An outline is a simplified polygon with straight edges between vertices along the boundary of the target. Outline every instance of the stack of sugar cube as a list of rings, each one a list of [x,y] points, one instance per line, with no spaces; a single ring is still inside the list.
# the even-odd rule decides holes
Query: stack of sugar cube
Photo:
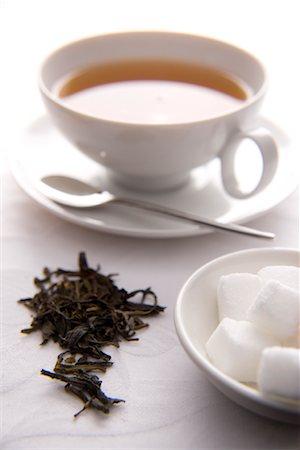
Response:
[[[210,337],[206,345],[207,354],[214,365],[224,373],[238,381],[257,384],[258,388],[263,394],[300,400],[300,299],[299,286],[300,268],[293,266],[274,266],[266,266],[254,274],[250,273],[234,273],[222,276],[219,281],[217,292],[219,319],[219,324]]]

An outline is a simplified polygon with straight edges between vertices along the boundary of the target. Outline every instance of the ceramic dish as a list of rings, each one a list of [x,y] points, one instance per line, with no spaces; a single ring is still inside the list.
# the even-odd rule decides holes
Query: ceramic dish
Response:
[[[61,206],[43,196],[36,188],[36,183],[43,175],[60,174],[72,176],[93,185],[100,190],[108,190],[116,195],[121,194],[127,197],[137,198],[220,221],[224,223],[244,223],[268,211],[290,195],[298,185],[297,160],[298,156],[286,133],[270,120],[259,118],[259,124],[271,130],[279,144],[279,164],[273,180],[264,191],[245,200],[234,199],[225,193],[220,178],[220,167],[217,159],[202,167],[197,168],[191,173],[190,182],[178,189],[153,193],[138,192],[126,189],[113,182],[104,168],[84,155],[73,147],[54,126],[47,116],[42,116],[28,126],[24,131],[16,143],[11,156],[11,168],[14,176],[19,185],[30,197],[47,210],[63,219],[81,226],[119,235],[153,238],[169,238],[201,235],[212,231],[208,227],[195,225],[187,222],[141,211],[121,205],[111,204],[104,207],[85,210]],[[243,168],[244,179],[258,173],[259,160],[247,158]]]
[[[237,252],[220,257],[199,268],[187,281],[182,288],[179,294],[175,310],[175,324],[178,336],[186,352],[196,364],[216,387],[233,401],[255,413],[277,420],[292,423],[300,424],[300,402],[280,402],[264,396],[255,388],[238,382],[219,371],[209,360],[205,350],[205,345],[208,339],[218,324],[217,297],[216,291],[218,282],[221,276],[235,272],[247,272],[254,273],[263,267],[269,265],[292,265],[299,266],[300,254],[298,250],[279,248],[262,248]]]

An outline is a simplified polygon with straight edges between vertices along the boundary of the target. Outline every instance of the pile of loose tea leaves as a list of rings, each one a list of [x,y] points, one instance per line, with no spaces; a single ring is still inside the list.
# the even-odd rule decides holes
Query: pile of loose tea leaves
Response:
[[[32,297],[18,300],[33,312],[33,318],[30,328],[23,329],[22,333],[31,333],[38,330],[42,333],[42,344],[46,344],[50,340],[58,343],[63,350],[58,356],[53,372],[42,369],[41,374],[65,383],[65,390],[80,398],[85,404],[75,417],[89,407],[94,408],[104,413],[109,413],[111,405],[124,401],[120,399],[107,397],[101,388],[102,381],[92,372],[99,371],[104,372],[112,365],[111,356],[103,351],[103,347],[109,345],[119,346],[120,341],[124,339],[128,341],[137,340],[136,331],[149,325],[143,320],[147,316],[156,315],[166,309],[158,304],[156,294],[150,288],[137,290],[129,292],[122,288],[118,288],[113,280],[114,275],[103,275],[98,267],[94,269],[89,267],[85,253],[79,253],[78,270],[67,270],[59,268],[53,271],[45,268],[43,272],[43,278],[35,278],[34,283],[39,291]]]

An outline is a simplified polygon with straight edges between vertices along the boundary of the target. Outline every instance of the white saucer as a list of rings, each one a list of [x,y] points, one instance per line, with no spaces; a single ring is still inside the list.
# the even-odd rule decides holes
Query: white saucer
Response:
[[[182,188],[166,192],[141,194],[118,186],[110,179],[105,169],[76,150],[56,129],[48,117],[41,117],[29,126],[21,136],[11,159],[11,168],[16,181],[25,192],[41,205],[63,219],[89,228],[120,235],[155,238],[166,238],[198,235],[208,233],[211,229],[162,216],[115,204],[110,204],[103,207],[83,210],[61,206],[46,198],[36,190],[35,183],[42,176],[49,174],[63,174],[76,177],[92,184],[100,190],[109,190],[116,194],[120,193],[124,196],[139,198],[222,221],[226,223],[232,222],[243,223],[256,217],[271,209],[292,193],[298,183],[296,154],[286,134],[275,123],[263,118],[259,118],[259,125],[270,129],[278,143],[279,151],[279,163],[277,172],[271,183],[263,192],[245,200],[237,200],[230,197],[225,193],[220,181],[219,162],[216,160],[192,172],[190,182]],[[258,171],[258,167],[247,162],[247,173]]]

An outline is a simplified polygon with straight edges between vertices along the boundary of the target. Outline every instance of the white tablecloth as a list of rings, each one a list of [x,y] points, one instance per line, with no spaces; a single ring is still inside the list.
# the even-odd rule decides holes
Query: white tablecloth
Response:
[[[213,36],[239,45],[254,53],[264,61],[269,73],[270,88],[263,112],[287,130],[291,138],[296,138],[299,125],[299,32],[297,0],[157,1],[13,1],[0,1],[1,89],[1,172],[3,193],[2,198],[1,268],[2,272],[1,347],[1,450],[48,449],[153,449],[293,449],[299,446],[299,429],[294,426],[269,420],[251,413],[232,402],[214,388],[183,351],[176,336],[173,321],[174,307],[179,290],[189,275],[201,265],[220,255],[247,248],[268,246],[299,247],[298,190],[277,206],[247,225],[276,232],[276,240],[270,241],[219,232],[197,237],[161,240],[123,237],[101,233],[70,224],[44,210],[20,189],[11,175],[8,163],[11,142],[29,122],[45,112],[36,85],[38,65],[48,51],[65,42],[82,36],[116,30],[141,29],[161,29],[185,31]],[[124,398],[127,402],[115,407],[108,417],[90,410],[85,412],[75,420],[72,415],[82,406],[77,399],[64,393],[62,384],[38,375],[41,368],[52,370],[59,350],[53,342],[40,347],[41,335],[37,333],[27,336],[18,332],[30,323],[30,313],[16,301],[33,294],[32,278],[40,274],[43,266],[75,268],[78,253],[84,250],[92,267],[100,263],[103,273],[118,273],[116,284],[129,290],[151,286],[167,309],[159,318],[149,319],[150,327],[140,332],[140,342],[123,343],[119,349],[111,348],[115,366],[102,377],[104,391],[109,395]]]

